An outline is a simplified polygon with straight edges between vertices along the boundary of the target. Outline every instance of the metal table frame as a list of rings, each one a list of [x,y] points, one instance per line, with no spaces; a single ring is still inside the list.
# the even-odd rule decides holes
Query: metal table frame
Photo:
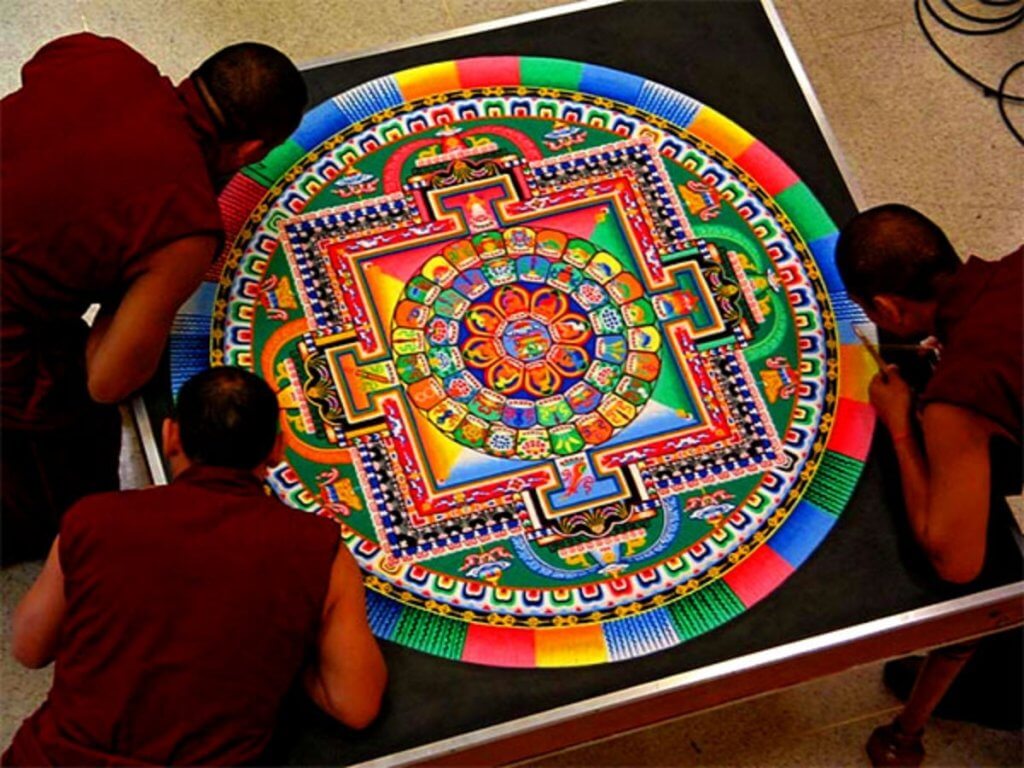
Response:
[[[713,707],[748,698],[862,665],[977,637],[1024,624],[1024,581],[1010,584],[792,642],[484,728],[478,729],[357,764],[364,767],[426,764],[467,765],[493,764],[498,753],[506,764],[633,731]],[[858,209],[864,207],[864,198],[844,159],[843,154],[772,0],[760,0],[792,71]],[[360,51],[356,54],[305,62],[303,70],[613,4],[625,0],[585,0],[578,2],[417,38],[395,46]],[[153,483],[168,482],[154,431],[141,397],[132,402],[132,413]]]
[[[625,734],[706,709],[745,699],[866,664],[981,636],[1024,623],[1024,581],[797,641],[567,705],[357,764],[361,767],[430,764],[461,766],[494,764],[493,754],[502,754],[502,764],[530,758],[603,738]]]

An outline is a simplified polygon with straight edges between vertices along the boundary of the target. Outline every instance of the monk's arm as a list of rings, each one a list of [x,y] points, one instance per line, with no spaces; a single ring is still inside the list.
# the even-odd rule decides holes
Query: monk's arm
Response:
[[[937,572],[944,580],[957,583],[968,583],[980,574],[985,559],[990,499],[991,467],[989,449],[993,428],[987,420],[965,409],[943,403],[932,403],[925,408],[922,417],[928,480],[924,510],[920,509],[921,500],[906,498],[914,532]]]
[[[22,599],[15,610],[12,625],[12,654],[19,663],[30,668],[40,668],[46,666],[54,659],[59,628],[65,612],[64,579],[59,559],[58,549],[60,540],[58,535],[51,548],[42,570],[33,585]]]
[[[213,236],[195,236],[176,240],[146,257],[144,269],[132,281],[114,312],[103,312],[94,323],[87,343],[86,356],[89,392],[93,399],[102,403],[116,403],[126,398],[147,382],[156,369],[177,310],[196,288],[212,262],[218,243]]]
[[[378,714],[387,679],[386,665],[378,645],[370,630],[366,614],[364,590],[359,569],[348,550],[342,544],[335,559],[322,619],[316,662],[305,670],[304,683],[307,691],[316,704],[332,717],[353,728],[363,728],[369,725]]]
[[[925,529],[928,509],[929,469],[923,449],[916,436],[913,392],[895,365],[888,365],[871,380],[868,391],[870,400],[881,422],[889,432],[899,463],[904,501],[912,530],[919,542],[923,544],[921,532]]]
[[[903,498],[911,529],[918,542],[927,550],[926,541],[926,532],[928,527],[930,471],[924,451],[913,431],[908,427],[906,432],[894,436],[893,444],[899,465]]]
[[[899,464],[904,500],[911,529],[940,577],[950,582],[963,583],[971,581],[979,575],[984,562],[989,508],[990,461],[989,441],[999,430],[995,424],[971,411],[946,403],[929,403],[921,417],[923,445],[919,442],[914,427],[913,394],[895,366],[889,365],[873,379],[869,387],[869,396],[880,420],[890,432]]]

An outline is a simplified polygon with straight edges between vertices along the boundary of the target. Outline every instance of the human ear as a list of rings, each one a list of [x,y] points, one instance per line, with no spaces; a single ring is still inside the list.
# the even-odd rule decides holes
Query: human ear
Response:
[[[165,418],[162,423],[161,428],[161,439],[164,457],[170,462],[177,457],[183,455],[183,449],[181,444],[180,429],[176,421],[170,418]]]
[[[877,316],[878,320],[877,324],[889,330],[896,331],[903,326],[903,312],[899,302],[888,295],[877,295],[873,301],[873,308]]]

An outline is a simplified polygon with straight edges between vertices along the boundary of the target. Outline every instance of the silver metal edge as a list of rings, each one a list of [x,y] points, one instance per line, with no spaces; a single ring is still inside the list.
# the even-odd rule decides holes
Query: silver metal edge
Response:
[[[448,738],[356,764],[349,768],[377,768],[407,765],[428,760],[443,762],[445,755],[486,744],[506,736],[517,736],[557,723],[573,721],[585,715],[640,702],[662,694],[680,691],[698,684],[724,678],[784,660],[791,660],[915,625],[1004,601],[1015,596],[1024,596],[1024,581],[878,619],[756,652],[671,676]]]
[[[623,2],[626,0],[580,0],[575,2],[464,26],[422,36],[396,43],[364,49],[347,54],[320,58],[302,62],[297,66],[301,70],[307,70],[319,67],[443,41],[453,38],[471,35],[520,24],[559,16]]]
[[[159,449],[157,445],[151,422],[142,397],[138,395],[131,400],[131,410],[151,478],[154,484],[166,485],[168,481]]]
[[[773,0],[760,0],[762,7],[766,14],[795,77],[838,167],[840,174],[847,186],[858,210],[864,210],[867,206],[867,202],[846,160],[837,138],[831,127],[820,102],[780,16]]]

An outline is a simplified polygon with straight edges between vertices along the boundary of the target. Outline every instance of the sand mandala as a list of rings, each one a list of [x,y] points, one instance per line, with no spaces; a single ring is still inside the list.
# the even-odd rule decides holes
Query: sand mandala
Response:
[[[178,317],[171,347],[174,385],[208,364],[236,364],[256,371],[277,390],[284,415],[287,461],[271,474],[270,485],[290,505],[335,519],[366,577],[371,625],[378,636],[447,658],[503,666],[568,666],[626,659],[677,645],[738,615],[780,585],[814,550],[843,511],[862,469],[874,422],[865,391],[871,369],[850,330],[859,313],[843,292],[832,263],[836,228],[808,188],[767,147],[714,110],[657,83],[606,68],[560,60],[502,57],[437,63],[383,77],[338,95],[310,112],[289,141],[232,181],[221,199],[229,237],[224,259]]]

